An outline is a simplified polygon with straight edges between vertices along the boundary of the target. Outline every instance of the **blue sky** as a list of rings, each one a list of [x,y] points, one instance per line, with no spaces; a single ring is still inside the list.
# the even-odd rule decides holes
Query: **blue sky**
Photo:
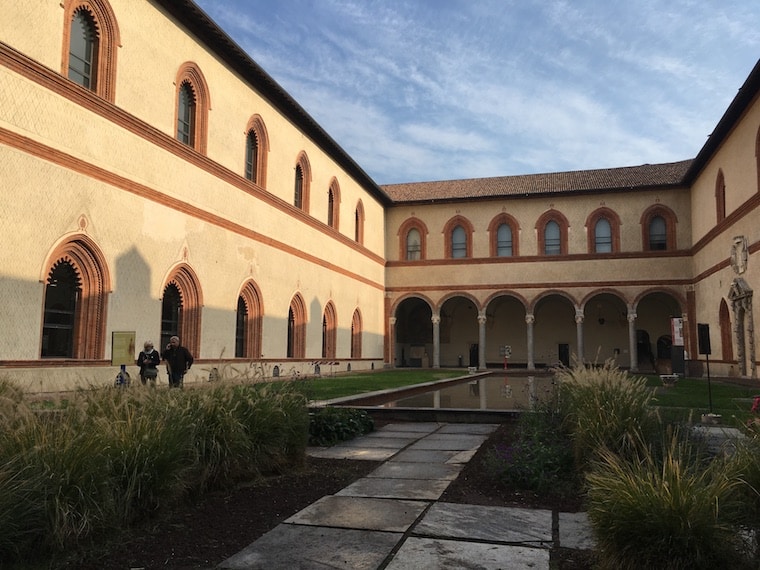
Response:
[[[198,0],[198,4],[336,140],[378,184],[483,177],[626,166],[694,158],[760,56],[760,2],[753,0]]]

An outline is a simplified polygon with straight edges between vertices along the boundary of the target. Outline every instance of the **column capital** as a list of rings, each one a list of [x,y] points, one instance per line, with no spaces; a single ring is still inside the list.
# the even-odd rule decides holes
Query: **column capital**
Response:
[[[576,324],[581,324],[584,322],[584,318],[585,316],[582,310],[576,310],[575,316],[575,320]]]
[[[484,315],[478,315],[477,320],[479,324],[479,325],[483,325],[486,323],[487,319],[488,318]]]
[[[533,324],[535,321],[535,316],[531,313],[527,313],[525,317],[525,320],[526,324]]]
[[[441,317],[438,315],[433,315],[431,318],[431,322],[435,325],[436,325],[440,324],[441,320]]]
[[[389,320],[389,324],[391,325],[395,325],[397,321],[397,318],[395,317],[390,317]]]
[[[628,312],[627,319],[629,323],[633,323],[636,319],[637,317],[637,313],[633,311],[629,311],[631,312]]]

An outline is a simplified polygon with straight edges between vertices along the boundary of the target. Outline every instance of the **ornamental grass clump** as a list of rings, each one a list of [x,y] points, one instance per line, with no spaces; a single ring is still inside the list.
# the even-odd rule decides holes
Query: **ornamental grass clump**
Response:
[[[588,515],[594,529],[597,542],[597,554],[601,567],[627,570],[646,568],[676,570],[722,568],[751,568],[745,541],[738,531],[743,509],[737,494],[740,482],[726,473],[726,465],[720,460],[706,461],[676,430],[663,440],[659,451],[640,439],[634,444],[635,452],[624,457],[607,448],[599,449],[588,477]]]
[[[576,466],[583,472],[599,449],[605,449],[618,454],[625,454],[634,449],[636,440],[655,441],[662,429],[659,417],[651,405],[655,389],[646,387],[646,379],[634,377],[616,367],[610,360],[602,366],[587,368],[581,365],[571,368],[560,369],[556,375],[560,388],[560,405],[564,420],[564,428],[572,438]]]

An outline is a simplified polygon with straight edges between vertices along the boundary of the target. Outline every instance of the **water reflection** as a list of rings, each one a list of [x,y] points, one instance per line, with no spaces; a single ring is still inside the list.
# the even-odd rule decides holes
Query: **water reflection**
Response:
[[[546,400],[553,393],[554,381],[553,376],[542,376],[492,375],[449,386],[436,390],[385,403],[380,407],[417,408],[472,409],[491,410],[521,410],[532,409],[537,402]]]

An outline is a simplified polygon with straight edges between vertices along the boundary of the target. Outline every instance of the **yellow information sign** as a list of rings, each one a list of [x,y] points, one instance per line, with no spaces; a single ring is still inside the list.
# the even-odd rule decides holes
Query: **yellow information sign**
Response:
[[[135,364],[136,355],[135,354],[135,348],[136,332],[132,331],[114,331],[112,334],[112,365],[124,365]]]

